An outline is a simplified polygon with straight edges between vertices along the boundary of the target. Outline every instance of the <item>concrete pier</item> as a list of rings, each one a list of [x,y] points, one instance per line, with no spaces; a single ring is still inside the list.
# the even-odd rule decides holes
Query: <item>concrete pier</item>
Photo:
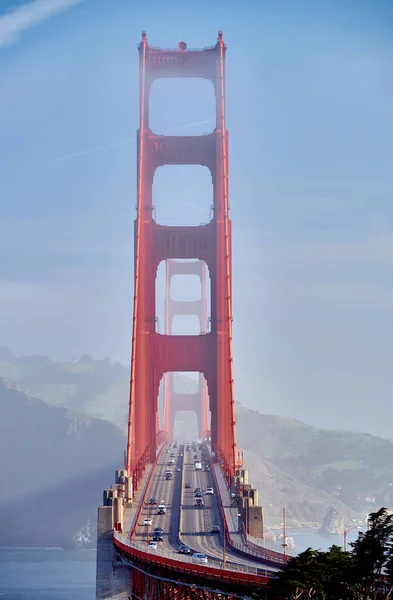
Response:
[[[96,579],[96,599],[105,600],[128,600],[131,587],[131,572],[130,568],[122,564],[119,559],[113,543],[113,534],[111,530],[110,532],[99,535],[97,539],[97,556]]]

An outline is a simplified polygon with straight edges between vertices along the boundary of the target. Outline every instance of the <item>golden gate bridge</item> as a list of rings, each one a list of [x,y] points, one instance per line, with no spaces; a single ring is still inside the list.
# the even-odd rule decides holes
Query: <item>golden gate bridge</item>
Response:
[[[140,97],[140,123],[137,135],[138,198],[134,234],[135,273],[131,370],[127,448],[125,468],[116,470],[115,484],[104,491],[103,503],[98,510],[97,575],[97,598],[204,600],[248,598],[264,598],[269,581],[286,560],[284,539],[284,555],[263,546],[263,512],[258,500],[258,491],[250,483],[236,441],[232,330],[232,236],[228,194],[228,136],[225,117],[225,66],[226,46],[220,31],[215,46],[194,51],[181,41],[175,50],[150,47],[144,31],[139,49]],[[149,127],[149,98],[153,82],[158,78],[203,78],[211,81],[215,90],[216,122],[212,133],[199,136],[168,136],[155,134]],[[165,165],[200,165],[208,168],[212,177],[213,207],[210,222],[196,226],[171,226],[158,224],[154,217],[152,188],[156,168]],[[170,295],[170,281],[175,274],[193,274],[200,278],[201,297],[194,301],[174,301]],[[186,444],[174,442],[174,418],[178,410],[193,410],[197,415],[200,440]],[[166,263],[165,333],[159,333],[156,326],[156,275],[161,260]],[[197,315],[200,326],[200,335],[175,335],[172,331],[173,317],[179,314]],[[196,372],[200,374],[198,392],[191,394],[175,393],[173,381],[174,372]],[[158,406],[159,388],[162,378],[164,382],[164,412],[160,423]],[[210,281],[210,294],[207,298],[207,276]],[[207,325],[208,301],[211,315]]]

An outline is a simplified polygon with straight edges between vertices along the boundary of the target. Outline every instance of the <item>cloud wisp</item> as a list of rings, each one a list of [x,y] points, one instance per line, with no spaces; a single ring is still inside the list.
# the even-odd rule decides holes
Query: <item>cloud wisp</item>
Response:
[[[41,23],[56,14],[69,9],[81,3],[82,0],[36,0],[30,3],[25,3],[13,10],[0,16],[0,47],[15,43],[23,32]]]
[[[68,160],[99,152],[108,149],[119,147],[125,145],[131,144],[136,142],[136,137],[128,139],[110,144],[99,146],[60,156],[50,159],[50,162],[59,162]],[[173,133],[195,127],[200,125],[212,123],[216,119],[207,119],[205,120],[180,126],[173,129],[169,131],[164,132],[164,135],[169,135]]]

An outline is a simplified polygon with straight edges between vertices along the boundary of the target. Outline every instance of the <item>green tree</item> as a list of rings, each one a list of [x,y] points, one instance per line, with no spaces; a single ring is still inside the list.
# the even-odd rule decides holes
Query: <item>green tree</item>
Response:
[[[324,589],[324,598],[327,600],[350,600],[353,598],[351,588],[348,584],[353,569],[352,562],[352,558],[348,552],[344,552],[340,546],[333,545],[328,552],[322,553],[319,558],[323,565],[324,579],[323,583]]]
[[[340,546],[332,546],[326,553],[309,548],[288,562],[271,585],[270,597],[275,600],[393,600],[393,516],[384,508],[369,515],[367,531],[360,533],[358,539],[351,544],[352,550],[344,553]]]
[[[393,569],[393,515],[389,514],[385,508],[381,508],[379,511],[370,514],[368,520],[368,528],[366,532],[361,532],[356,541],[351,544],[352,548],[351,554],[353,562],[353,570],[351,574],[354,598],[363,600],[376,599],[382,574],[392,581]]]
[[[271,588],[272,598],[290,600],[316,599],[321,600],[335,600],[347,598],[347,596],[337,594],[344,590],[342,579],[345,566],[348,561],[348,555],[342,552],[340,548],[334,547],[328,552],[323,552],[309,548],[290,560],[278,575]]]

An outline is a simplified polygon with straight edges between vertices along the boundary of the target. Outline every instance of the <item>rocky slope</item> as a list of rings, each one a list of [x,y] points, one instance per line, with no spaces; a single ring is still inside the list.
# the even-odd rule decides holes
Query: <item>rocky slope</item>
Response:
[[[114,469],[122,465],[125,442],[124,430],[112,423],[68,410],[51,406],[30,394],[24,389],[0,377],[0,472],[1,484],[0,507],[0,545],[63,545],[73,544],[73,537],[90,523],[95,523],[97,507],[101,501],[103,488],[112,482]]]

